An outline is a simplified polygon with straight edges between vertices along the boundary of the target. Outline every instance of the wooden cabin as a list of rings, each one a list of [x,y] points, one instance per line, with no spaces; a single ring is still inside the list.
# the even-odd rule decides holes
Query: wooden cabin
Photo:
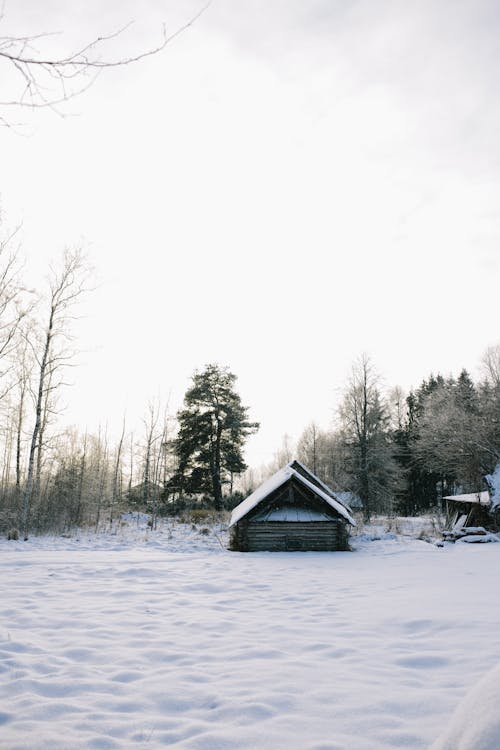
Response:
[[[325,484],[300,462],[294,460],[274,474],[233,510],[230,523],[230,549],[236,551],[331,551],[348,549],[348,527],[356,525],[350,510]]]

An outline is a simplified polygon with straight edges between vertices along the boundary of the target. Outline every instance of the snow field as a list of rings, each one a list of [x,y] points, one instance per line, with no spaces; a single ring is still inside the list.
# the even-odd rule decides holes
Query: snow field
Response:
[[[354,553],[233,553],[223,550],[214,535],[204,537],[188,527],[175,527],[147,535],[143,529],[121,535],[52,540],[41,538],[23,542],[1,542],[0,619],[0,747],[4,750],[51,750],[166,747],[195,750],[363,750],[427,748],[443,729],[464,692],[497,660],[500,649],[498,582],[500,545],[454,545],[439,549],[423,542],[399,538],[360,542]]]

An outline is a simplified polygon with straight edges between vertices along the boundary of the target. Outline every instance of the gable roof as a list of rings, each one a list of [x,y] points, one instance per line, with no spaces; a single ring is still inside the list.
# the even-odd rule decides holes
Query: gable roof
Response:
[[[338,500],[339,499],[333,491],[326,484],[301,462],[296,459],[294,459],[288,463],[285,468],[290,468],[294,470],[299,474],[301,474],[313,484],[317,486],[325,492],[325,493]]]
[[[273,492],[291,479],[295,479],[323,500],[349,523],[355,527],[356,523],[345,506],[326,485],[304,466],[297,461],[292,461],[283,468],[279,470],[262,484],[233,510],[229,526],[233,526]],[[307,474],[308,478],[294,468],[295,463]]]

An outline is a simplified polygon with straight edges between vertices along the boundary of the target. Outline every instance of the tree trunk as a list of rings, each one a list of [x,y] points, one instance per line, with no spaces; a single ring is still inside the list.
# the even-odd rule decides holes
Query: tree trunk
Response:
[[[84,440],[83,451],[81,459],[80,468],[80,472],[78,486],[77,506],[75,516],[75,522],[77,526],[81,525],[82,520],[81,516],[82,508],[83,491],[83,487],[86,465],[87,437],[87,433],[85,433]]]
[[[118,496],[119,492],[118,487],[118,477],[120,473],[121,459],[122,448],[124,439],[125,431],[125,418],[124,418],[122,427],[122,431],[117,451],[117,453],[114,473],[113,476],[113,483],[111,504],[110,511],[110,529],[112,528],[113,520],[113,515],[114,509]]]
[[[53,303],[50,311],[49,322],[46,333],[43,353],[40,365],[38,385],[35,410],[35,420],[30,445],[28,465],[28,473],[23,498],[22,521],[22,532],[25,540],[28,537],[30,513],[34,479],[35,456],[38,445],[39,434],[42,420],[42,410],[46,372],[47,365],[53,333],[55,308]]]
[[[22,383],[18,408],[16,443],[16,495],[19,499],[21,491],[21,464],[22,442],[22,431],[24,412],[24,401],[25,397],[26,383]]]
[[[212,460],[212,480],[214,500],[214,509],[218,511],[222,510],[222,498],[221,475],[221,441],[223,426],[222,421],[218,419],[217,426],[216,437]]]

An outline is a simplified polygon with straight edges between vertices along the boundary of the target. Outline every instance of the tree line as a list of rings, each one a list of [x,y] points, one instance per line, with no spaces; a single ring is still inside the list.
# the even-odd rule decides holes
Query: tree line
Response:
[[[118,438],[110,439],[108,425],[102,425],[95,433],[59,426],[60,402],[77,346],[72,334],[72,322],[91,282],[91,270],[81,251],[67,251],[49,272],[46,289],[39,295],[25,288],[16,252],[10,252],[11,236],[0,247],[0,531],[16,529],[25,536],[34,531],[66,531],[76,526],[115,527],[123,509],[132,507],[150,512],[153,526],[160,513],[175,513],[196,505],[219,510],[233,507],[268,474],[296,456],[334,490],[354,493],[361,499],[366,518],[375,513],[414,514],[438,507],[444,495],[481,489],[484,476],[493,471],[500,457],[500,346],[492,347],[484,354],[482,378],[476,383],[465,369],[457,376],[430,375],[407,395],[398,387],[383,391],[372,361],[363,355],[354,363],[331,430],[320,430],[313,422],[305,428],[294,450],[287,439],[270,466],[248,470],[244,458],[245,442],[260,426],[250,420],[236,388],[236,376],[226,367],[211,363],[194,373],[182,407],[175,415],[157,399],[147,403],[141,426],[129,429],[124,418]]]
[[[17,252],[10,252],[13,236],[9,236],[0,247],[0,474],[0,530],[27,538],[30,533],[49,530],[63,532],[77,526],[114,527],[123,509],[132,507],[150,512],[154,526],[159,513],[176,512],[194,504],[222,510],[233,494],[235,478],[246,470],[243,453],[245,439],[257,429],[257,423],[251,422],[235,388],[236,377],[226,368],[214,363],[194,373],[181,410],[175,416],[157,399],[147,403],[141,427],[129,430],[124,419],[118,440],[111,441],[107,425],[103,425],[93,434],[75,427],[60,429],[61,399],[77,349],[72,328],[79,304],[90,287],[92,272],[81,250],[65,251],[57,264],[49,269],[46,289],[38,294],[24,286]]]
[[[482,378],[476,383],[464,368],[457,377],[431,374],[406,395],[397,386],[384,395],[380,385],[380,380],[370,359],[363,354],[354,364],[339,407],[334,427],[330,430],[321,430],[312,422],[303,432],[297,444],[297,456],[334,489],[353,492],[360,498],[367,518],[373,513],[395,513],[411,515],[441,506],[443,496],[465,492],[474,492],[485,488],[484,476],[491,473],[500,459],[500,346],[492,346],[484,353]]]

